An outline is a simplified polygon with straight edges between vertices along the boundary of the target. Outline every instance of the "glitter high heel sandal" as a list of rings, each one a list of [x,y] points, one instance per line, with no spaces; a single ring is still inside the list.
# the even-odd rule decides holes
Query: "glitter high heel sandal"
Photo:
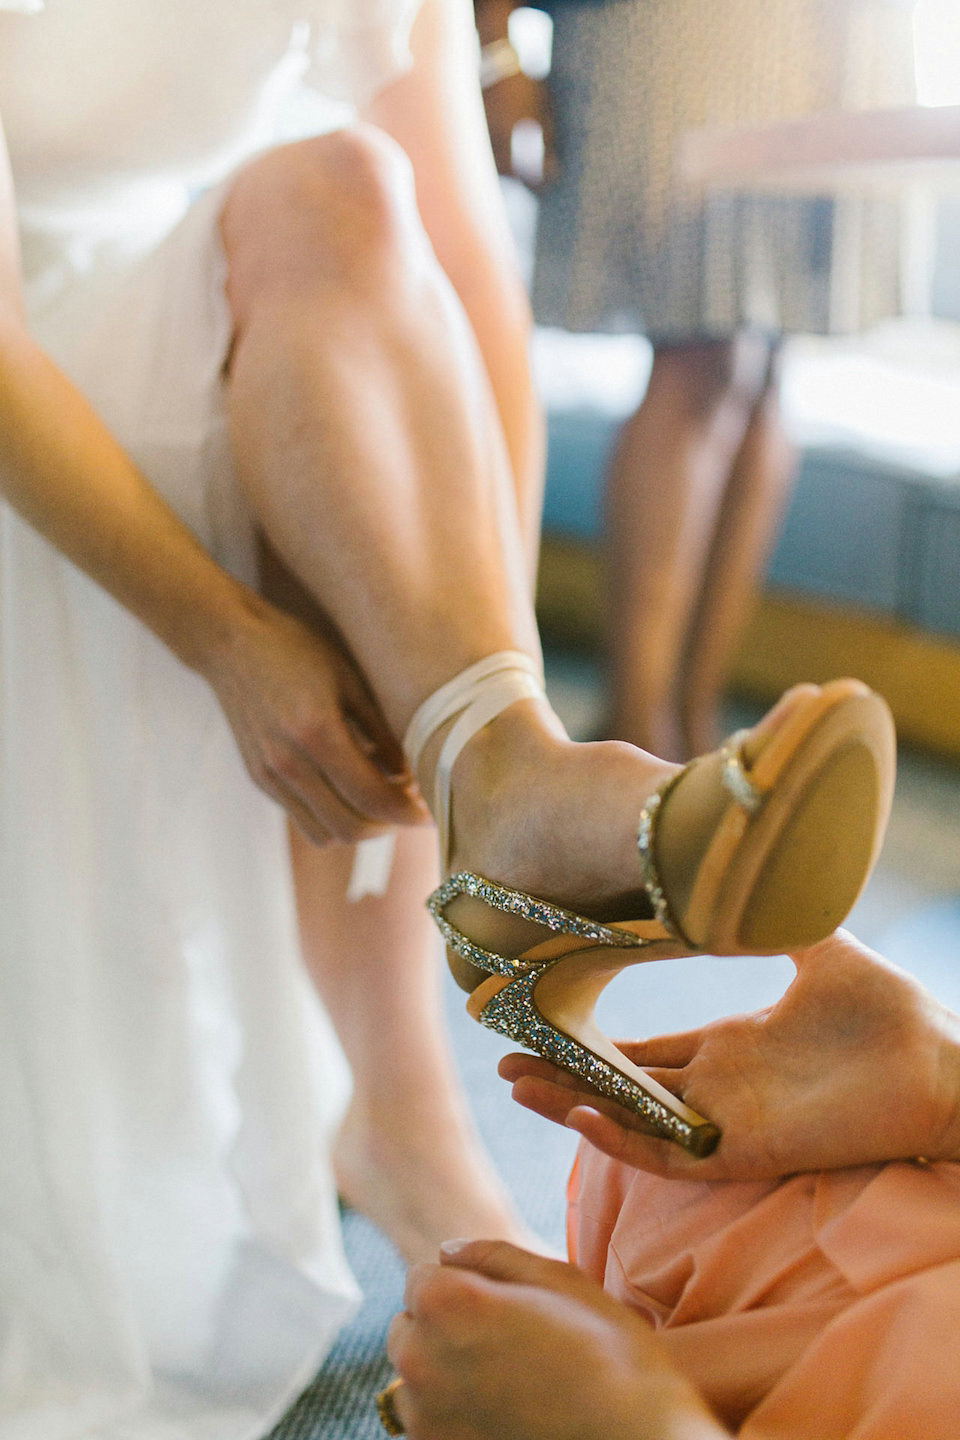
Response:
[[[884,701],[854,679],[791,691],[782,717],[760,743],[752,731],[738,732],[717,752],[696,759],[644,800],[638,824],[638,878],[650,905],[646,917],[598,921],[464,870],[451,875],[427,900],[459,982],[471,991],[467,1009],[477,1020],[581,1078],[637,1115],[650,1131],[698,1155],[709,1155],[721,1138],[718,1129],[633,1065],[598,1027],[592,1015],[598,995],[618,971],[632,964],[696,954],[767,954],[812,944],[840,925],[859,894],[879,851],[892,798],[895,755],[893,724]],[[475,733],[518,699],[543,696],[541,673],[528,656],[502,651],[469,668],[427,700],[412,720],[403,744],[414,771],[425,745],[441,726],[453,721],[437,762],[433,803],[445,872],[449,868],[451,772],[458,754]]]

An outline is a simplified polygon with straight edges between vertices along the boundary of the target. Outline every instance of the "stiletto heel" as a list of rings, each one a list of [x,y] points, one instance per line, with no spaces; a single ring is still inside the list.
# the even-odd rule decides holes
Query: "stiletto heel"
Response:
[[[651,1132],[701,1156],[711,1153],[721,1137],[718,1129],[631,1063],[597,1027],[592,1011],[605,985],[628,964],[700,954],[775,954],[820,940],[843,920],[859,894],[879,851],[892,798],[895,752],[892,722],[884,701],[854,679],[793,691],[784,716],[758,749],[754,731],[739,732],[720,750],[694,760],[645,799],[637,832],[638,875],[650,912],[639,919],[596,920],[464,870],[453,874],[429,897],[428,906],[446,942],[457,980],[471,990],[467,1009],[479,1022],[542,1055],[633,1112]],[[450,857],[450,782],[453,763],[470,737],[518,699],[543,696],[541,675],[529,657],[504,651],[473,666],[428,699],[414,717],[403,744],[414,771],[424,746],[442,725],[454,721],[441,749],[435,777],[434,804],[445,871]]]

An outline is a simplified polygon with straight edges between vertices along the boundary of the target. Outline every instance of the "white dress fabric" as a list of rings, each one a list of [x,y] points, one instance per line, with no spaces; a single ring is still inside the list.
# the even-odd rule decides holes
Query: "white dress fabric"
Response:
[[[143,628],[11,512],[0,506],[0,1438],[10,1440],[251,1440],[264,1434],[309,1381],[358,1297],[341,1245],[329,1148],[349,1087],[343,1058],[302,968],[283,814],[251,784],[212,693]],[[236,487],[225,438],[221,377],[229,332],[216,220],[230,169],[277,136],[289,94],[307,77],[329,102],[327,124],[337,124],[403,66],[415,0],[48,0],[0,0],[0,34],[0,101],[18,193],[29,314],[36,335],[82,390],[144,472],[222,563],[252,582],[252,525]]]

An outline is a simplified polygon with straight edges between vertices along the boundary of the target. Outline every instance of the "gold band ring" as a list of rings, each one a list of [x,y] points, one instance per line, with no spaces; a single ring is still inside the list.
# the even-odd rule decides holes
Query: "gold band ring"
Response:
[[[395,1396],[403,1384],[403,1380],[397,1375],[387,1387],[377,1394],[376,1401],[379,1417],[382,1425],[388,1436],[401,1436],[405,1434],[404,1427],[396,1411],[395,1404]]]

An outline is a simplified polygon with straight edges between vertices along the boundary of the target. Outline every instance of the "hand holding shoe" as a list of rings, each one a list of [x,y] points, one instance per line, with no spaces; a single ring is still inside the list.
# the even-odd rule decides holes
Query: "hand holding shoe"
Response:
[[[759,1180],[799,1172],[922,1156],[930,1160],[960,1157],[960,1021],[918,983],[841,930],[793,957],[798,974],[781,999],[766,1011],[728,1018],[688,1033],[620,1044],[626,1055],[721,1128],[721,1143],[710,1157],[697,1160],[675,1146],[642,1133],[628,1112],[590,1093],[587,1086],[535,1057],[516,1054],[505,1057],[499,1068],[519,1103],[574,1129],[598,1149],[637,1168],[672,1178]]]

